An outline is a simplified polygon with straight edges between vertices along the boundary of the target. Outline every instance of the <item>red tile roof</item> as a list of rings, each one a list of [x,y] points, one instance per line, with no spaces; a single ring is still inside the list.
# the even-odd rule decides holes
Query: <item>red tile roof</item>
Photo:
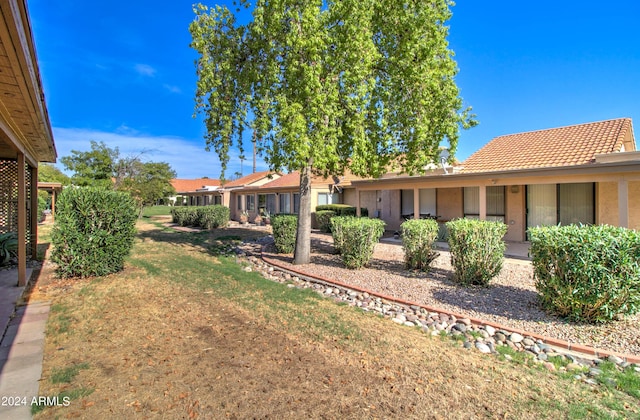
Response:
[[[226,182],[224,185],[225,188],[234,187],[240,187],[249,185],[264,178],[269,176],[272,173],[269,171],[259,171],[261,172],[256,172],[234,180]]]
[[[205,186],[221,186],[219,179],[201,178],[199,179],[173,179],[170,181],[172,185],[178,193],[183,192],[195,191]]]
[[[259,187],[262,189],[279,188],[299,188],[300,182],[300,174],[297,170],[288,174],[282,176]]]
[[[475,172],[487,172],[505,170],[581,165],[593,162],[596,154],[619,152],[628,133],[633,137],[631,119],[627,118],[617,119],[508,135],[496,137],[462,163],[464,173]]]

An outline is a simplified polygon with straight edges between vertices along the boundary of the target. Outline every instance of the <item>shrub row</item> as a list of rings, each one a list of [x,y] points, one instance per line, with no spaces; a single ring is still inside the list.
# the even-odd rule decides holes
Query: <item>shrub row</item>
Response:
[[[454,270],[456,281],[464,285],[487,285],[491,279],[498,275],[502,268],[506,245],[502,239],[508,228],[504,223],[469,219],[462,218],[445,223],[449,234],[448,241],[450,252],[451,264]]]
[[[119,271],[124,267],[124,259],[132,249],[135,232],[135,225],[138,214],[136,203],[128,193],[91,188],[67,188],[62,191],[57,201],[55,222],[51,234],[53,249],[51,255],[52,261],[57,264],[57,273],[61,278],[99,276]]]
[[[205,206],[175,207],[171,209],[171,213],[173,222],[182,226],[188,226],[199,227],[205,229],[212,229],[220,227],[225,227],[228,223],[230,219],[230,211],[228,207],[221,205],[213,205],[209,206]]]
[[[405,255],[405,261],[407,269],[427,270],[432,262],[439,254],[433,250],[435,242],[438,236],[439,225],[435,220],[427,219],[412,219],[403,222],[401,226],[402,238],[402,243]]]
[[[347,268],[360,268],[368,264],[373,254],[374,247],[384,232],[385,223],[380,219],[361,218],[350,216],[336,216],[331,219],[331,223],[335,248],[342,256],[343,262]]]
[[[603,225],[591,226],[568,225],[567,226],[538,227],[529,229],[531,245],[530,251],[534,269],[535,283],[542,305],[552,312],[575,321],[600,322],[615,319],[621,315],[631,315],[637,313],[640,308],[640,234],[634,230]]]
[[[327,205],[320,205],[316,206],[315,220],[319,230],[326,233],[331,233],[331,218],[338,216],[356,216],[357,208],[355,207],[343,204],[331,204]],[[361,208],[361,217],[368,217],[368,208]]]

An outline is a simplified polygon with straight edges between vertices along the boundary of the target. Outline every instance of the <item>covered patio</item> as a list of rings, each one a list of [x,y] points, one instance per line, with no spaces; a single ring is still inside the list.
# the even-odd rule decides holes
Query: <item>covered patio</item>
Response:
[[[39,162],[55,162],[57,156],[44,96],[33,39],[31,25],[24,0],[14,0],[0,3],[0,105],[0,179],[0,233],[16,232],[18,237],[18,267],[9,281],[19,287],[27,284],[27,258],[37,256],[37,183]]]

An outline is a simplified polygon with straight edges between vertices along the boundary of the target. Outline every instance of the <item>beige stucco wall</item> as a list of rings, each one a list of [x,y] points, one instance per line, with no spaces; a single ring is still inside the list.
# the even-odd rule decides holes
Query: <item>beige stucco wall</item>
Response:
[[[596,184],[596,222],[599,224],[618,225],[619,220],[618,203],[618,189],[617,182],[601,182]]]
[[[463,217],[463,188],[438,188],[436,192],[436,203],[438,216],[440,216],[439,221],[444,222]]]
[[[629,215],[629,227],[640,231],[640,181],[630,181],[628,185]]]
[[[526,237],[525,236],[526,215],[525,208],[525,187],[522,185],[516,185],[514,186],[505,186],[505,195],[506,207],[505,222],[508,227],[507,233],[505,235],[504,239],[510,241],[524,241]]]
[[[597,204],[596,211],[596,219],[598,224],[618,225],[619,221],[618,198],[618,186],[617,182],[602,182],[596,184],[596,200]],[[640,230],[640,181],[628,181],[628,206],[629,228]]]

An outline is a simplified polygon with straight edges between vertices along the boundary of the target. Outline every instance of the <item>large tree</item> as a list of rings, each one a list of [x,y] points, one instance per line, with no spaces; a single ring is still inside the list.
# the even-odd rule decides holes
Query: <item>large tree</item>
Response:
[[[46,163],[41,163],[38,169],[38,182],[58,182],[64,185],[69,185],[71,181],[70,181],[69,177],[52,164]]]
[[[396,166],[411,174],[421,172],[426,164],[437,161],[440,143],[447,141],[453,159],[460,129],[475,124],[469,109],[464,109],[454,78],[457,68],[446,40],[448,29],[445,23],[451,16],[448,0],[411,1],[381,0],[259,0],[253,5],[241,0],[241,6],[251,9],[253,19],[243,25],[237,22],[243,11],[240,7],[233,12],[222,6],[211,8],[197,4],[194,9],[196,16],[190,27],[193,48],[200,54],[197,64],[196,110],[204,115],[207,145],[219,154],[224,174],[231,146],[238,146],[242,155],[243,132],[252,129],[260,152],[273,171],[300,171],[300,206],[294,264],[308,263],[310,255],[311,200],[310,193],[311,174],[340,175],[346,170],[362,176],[378,176]]]

